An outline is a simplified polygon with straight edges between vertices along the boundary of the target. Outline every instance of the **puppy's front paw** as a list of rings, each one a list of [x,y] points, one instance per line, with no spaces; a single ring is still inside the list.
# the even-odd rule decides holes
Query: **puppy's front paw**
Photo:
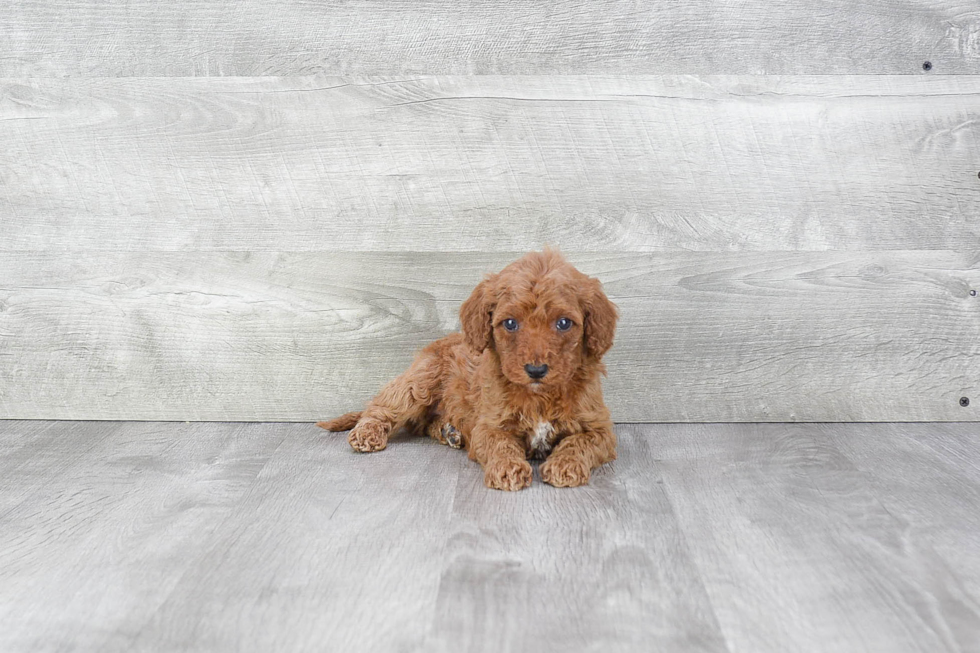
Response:
[[[362,452],[373,452],[382,450],[386,447],[390,428],[386,425],[376,421],[358,423],[350,432],[348,438],[348,442],[355,451]]]
[[[551,457],[542,464],[539,469],[542,479],[547,483],[557,487],[573,487],[588,484],[590,477],[590,467],[578,456],[557,455]]]
[[[526,461],[514,459],[504,459],[489,461],[485,468],[485,484],[488,488],[509,491],[515,491],[523,489],[531,485],[532,479],[532,468]]]

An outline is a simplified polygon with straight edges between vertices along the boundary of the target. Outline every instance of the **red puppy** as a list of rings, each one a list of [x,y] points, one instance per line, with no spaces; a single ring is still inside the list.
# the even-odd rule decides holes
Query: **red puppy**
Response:
[[[575,269],[557,252],[530,253],[480,283],[461,307],[462,333],[451,334],[423,348],[407,371],[386,385],[362,412],[352,413],[317,425],[332,431],[352,429],[347,440],[356,451],[367,452],[385,449],[390,432],[404,426],[419,434],[427,434],[453,447],[466,446],[470,457],[483,465],[487,487],[505,490],[520,490],[530,485],[533,476],[528,457],[548,458],[539,468],[543,481],[562,488],[587,484],[592,469],[615,459],[616,436],[601,393],[602,357],[612,345],[618,313],[597,282]]]

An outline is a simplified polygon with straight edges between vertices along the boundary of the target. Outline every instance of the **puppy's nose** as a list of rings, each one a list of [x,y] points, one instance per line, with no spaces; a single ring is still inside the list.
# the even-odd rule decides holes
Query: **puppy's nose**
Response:
[[[524,368],[528,376],[533,380],[538,380],[544,377],[547,373],[548,369],[548,365],[536,365],[526,364]]]

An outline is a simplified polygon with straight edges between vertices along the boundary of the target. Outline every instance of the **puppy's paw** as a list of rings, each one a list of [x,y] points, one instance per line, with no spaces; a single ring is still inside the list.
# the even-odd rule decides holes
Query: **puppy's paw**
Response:
[[[532,469],[530,464],[525,461],[516,459],[501,459],[488,462],[485,468],[485,484],[488,488],[509,491],[515,491],[523,489],[531,485],[532,479]]]
[[[588,484],[591,470],[587,463],[577,456],[557,455],[551,457],[542,464],[539,469],[542,479],[547,483],[557,487],[573,487]]]
[[[355,451],[362,452],[373,452],[383,450],[387,444],[390,427],[377,421],[359,422],[350,432],[348,438],[348,442]]]
[[[461,435],[457,429],[452,425],[447,423],[442,426],[441,430],[442,440],[449,446],[455,449],[460,449],[462,445],[462,440]]]

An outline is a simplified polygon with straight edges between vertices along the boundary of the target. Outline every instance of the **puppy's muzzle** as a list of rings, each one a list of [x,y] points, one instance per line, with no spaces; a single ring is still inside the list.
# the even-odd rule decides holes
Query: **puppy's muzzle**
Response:
[[[542,379],[548,372],[548,365],[534,365],[528,364],[524,366],[525,371],[529,378],[536,381]]]

